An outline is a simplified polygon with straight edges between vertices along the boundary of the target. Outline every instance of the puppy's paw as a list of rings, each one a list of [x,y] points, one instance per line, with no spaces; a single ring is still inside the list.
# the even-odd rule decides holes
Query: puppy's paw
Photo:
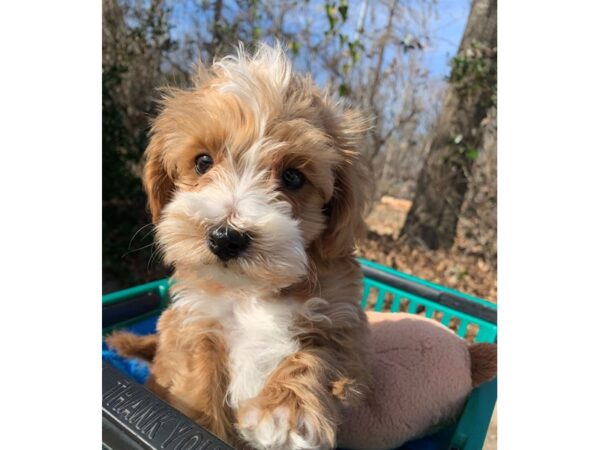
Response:
[[[334,447],[334,431],[328,422],[320,423],[312,417],[301,407],[294,411],[285,405],[280,405],[273,408],[250,406],[242,409],[238,415],[238,429],[243,439],[258,450],[325,450]]]

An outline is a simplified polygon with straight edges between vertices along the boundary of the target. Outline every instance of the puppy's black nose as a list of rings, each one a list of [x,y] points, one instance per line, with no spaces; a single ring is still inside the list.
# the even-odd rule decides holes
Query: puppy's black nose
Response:
[[[225,261],[237,257],[247,249],[250,239],[249,235],[226,226],[221,226],[209,232],[208,243],[209,248],[220,260]]]

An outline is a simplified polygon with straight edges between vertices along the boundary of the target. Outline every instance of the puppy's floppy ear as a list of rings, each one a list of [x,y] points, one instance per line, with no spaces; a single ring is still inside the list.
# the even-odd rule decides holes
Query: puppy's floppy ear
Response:
[[[322,257],[326,259],[348,256],[353,254],[356,240],[361,239],[366,231],[364,216],[371,200],[374,183],[367,163],[360,152],[359,147],[363,142],[369,123],[362,114],[355,110],[347,110],[342,113],[334,111],[326,122],[326,126],[342,156],[342,161],[334,170],[334,192],[330,201],[325,207],[324,214],[328,216],[326,228],[317,244],[320,248]]]
[[[157,223],[160,218],[162,210],[170,199],[174,188],[174,184],[172,179],[167,172],[163,158],[164,152],[164,142],[160,135],[155,133],[152,136],[145,153],[146,160],[143,173],[143,184],[148,197],[148,204],[151,214],[153,223]]]

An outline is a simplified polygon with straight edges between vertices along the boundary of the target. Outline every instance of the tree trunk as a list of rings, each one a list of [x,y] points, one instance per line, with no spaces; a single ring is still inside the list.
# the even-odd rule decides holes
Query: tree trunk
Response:
[[[453,61],[453,68],[444,104],[435,130],[431,148],[420,174],[412,207],[401,234],[410,242],[421,242],[431,249],[448,248],[453,245],[459,215],[468,185],[468,174],[481,145],[482,136],[480,124],[490,107],[495,104],[497,25],[496,16],[497,0],[473,0],[469,17],[457,56]]]
[[[215,0],[213,8],[214,11],[213,15],[212,34],[212,39],[208,47],[208,51],[209,57],[207,61],[210,64],[212,64],[213,59],[218,56],[219,56],[221,48],[224,44],[223,33],[222,15],[223,9],[223,0]]]

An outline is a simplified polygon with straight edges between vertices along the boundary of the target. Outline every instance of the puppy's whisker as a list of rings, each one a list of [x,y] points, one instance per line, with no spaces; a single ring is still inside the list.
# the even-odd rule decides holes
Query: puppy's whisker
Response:
[[[130,249],[133,242],[136,237],[143,229],[148,227],[152,227],[153,225],[154,224],[150,223],[139,228],[134,234],[130,240],[128,245],[128,249]],[[147,233],[142,239],[142,242],[148,235]]]
[[[149,235],[155,232],[155,228],[153,228],[147,233],[146,233],[142,239],[142,241],[146,239]]]
[[[151,243],[144,246],[134,249],[129,250],[122,255],[121,258],[123,258],[132,253],[143,250],[147,248],[151,247],[155,245],[155,243]]]
[[[152,251],[147,265],[147,271],[149,271],[152,264],[153,260],[158,254],[160,250],[161,249],[157,246],[155,246]]]

